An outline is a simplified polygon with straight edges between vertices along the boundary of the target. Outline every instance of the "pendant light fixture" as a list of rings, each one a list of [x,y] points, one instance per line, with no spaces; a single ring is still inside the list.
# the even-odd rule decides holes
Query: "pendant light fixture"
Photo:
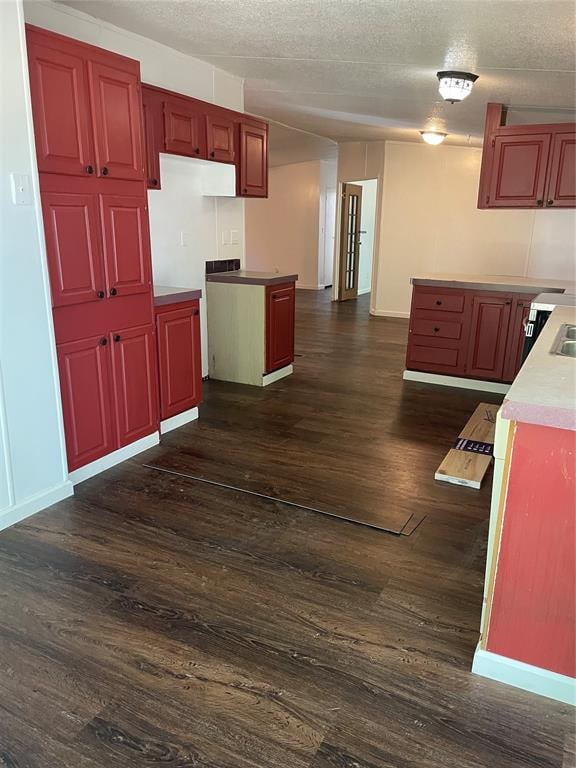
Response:
[[[445,139],[447,137],[446,133],[429,130],[421,130],[420,133],[425,143],[432,145],[438,145],[442,143]]]
[[[436,73],[439,81],[439,91],[443,99],[452,103],[460,102],[469,96],[472,90],[473,85],[478,78],[478,75],[466,72],[458,71],[440,71]]]

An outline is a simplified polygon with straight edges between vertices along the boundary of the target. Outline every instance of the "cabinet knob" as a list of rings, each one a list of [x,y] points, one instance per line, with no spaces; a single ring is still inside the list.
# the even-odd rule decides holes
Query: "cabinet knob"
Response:
[[[440,328],[438,327],[434,327],[434,329],[433,329],[435,333],[439,332]]]
[[[547,206],[553,206],[554,204],[554,200],[550,199],[548,200],[547,201]]]
[[[97,290],[97,295],[98,299],[104,299],[105,297],[105,292],[101,290],[99,290],[98,292]]]
[[[537,202],[537,206],[542,207],[544,201],[541,199],[539,199],[535,202]]]
[[[200,154],[200,148],[198,147],[196,147],[195,152],[196,154]]]
[[[90,175],[94,173],[94,167],[91,165],[87,165],[85,171],[86,169],[86,173]]]
[[[110,296],[116,296],[117,294],[117,289],[113,287],[109,290]]]
[[[113,336],[114,342],[118,342],[122,339],[121,338],[120,334],[116,334]]]
[[[107,167],[102,167],[101,170],[101,175],[103,176],[107,176],[109,173],[109,171]]]
[[[99,343],[101,346],[105,346],[107,345],[108,341],[106,337],[102,337],[99,342]]]
[[[210,157],[213,158],[215,157],[215,152],[213,151],[210,152]]]
[[[512,304],[511,303],[511,300],[506,300],[505,304],[508,305]]]
[[[154,178],[152,180],[151,178],[151,183],[153,186],[157,186],[158,184],[158,179]]]
[[[247,188],[243,188],[243,194],[247,194]]]
[[[440,306],[442,305],[442,301],[440,300],[436,300],[436,305]]]

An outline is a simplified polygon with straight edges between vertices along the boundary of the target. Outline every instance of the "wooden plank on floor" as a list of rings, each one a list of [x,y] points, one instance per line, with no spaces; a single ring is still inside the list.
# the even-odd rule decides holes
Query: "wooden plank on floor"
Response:
[[[492,455],[475,452],[463,449],[465,440],[494,445],[496,415],[500,406],[491,404],[481,403],[477,407],[458,437],[457,445],[461,445],[461,448],[451,448],[435,473],[436,480],[469,487],[479,489],[483,479],[492,461]]]

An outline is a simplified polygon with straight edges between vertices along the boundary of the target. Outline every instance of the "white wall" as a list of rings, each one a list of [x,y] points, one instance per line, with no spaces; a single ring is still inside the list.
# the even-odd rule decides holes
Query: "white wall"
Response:
[[[376,223],[377,189],[377,179],[350,182],[362,187],[361,228],[362,232],[359,251],[358,286],[358,294],[371,292]]]
[[[25,50],[23,9],[20,0],[1,0],[0,5],[0,271],[0,529],[70,494],[72,489],[66,478],[65,454],[51,312],[41,219],[40,205],[29,101],[28,73]],[[10,177],[12,173],[23,174],[30,183],[29,204],[14,206],[11,195]]]
[[[320,160],[274,167],[269,170],[269,196],[267,200],[246,200],[246,265],[248,269],[274,272],[295,273],[299,274],[298,288],[317,288],[319,268],[318,251],[320,211]]]
[[[205,290],[205,261],[220,258],[239,258],[244,262],[244,200],[237,198],[203,198],[200,193],[198,164],[196,160],[163,155],[161,159],[162,189],[148,192],[154,281],[163,284]],[[25,2],[26,20],[37,25],[136,59],[140,61],[142,81],[236,110],[243,111],[243,80],[213,66],[151,40],[101,21],[70,8],[43,1]],[[206,323],[205,310],[202,308],[203,374],[207,375]],[[189,245],[181,246],[180,232],[187,233]]]
[[[320,160],[319,213],[318,266],[318,285],[324,286],[331,285],[333,281],[334,250],[336,219],[337,169],[337,160]]]
[[[387,142],[384,168],[381,221],[377,259],[377,283],[372,295],[373,311],[377,314],[408,316],[411,296],[410,276],[427,272],[477,273],[569,279],[576,280],[576,210],[478,210],[476,205],[482,149],[450,146],[433,147],[423,144],[403,142]]]

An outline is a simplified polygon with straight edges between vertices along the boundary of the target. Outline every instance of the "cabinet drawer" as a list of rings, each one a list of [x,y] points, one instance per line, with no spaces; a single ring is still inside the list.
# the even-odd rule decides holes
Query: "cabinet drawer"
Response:
[[[441,319],[439,320],[420,317],[414,317],[411,328],[411,332],[416,335],[436,338],[451,339],[457,340],[461,338],[463,326],[461,322]]]
[[[414,344],[411,348],[409,362],[413,364],[425,364],[439,366],[458,367],[459,350],[455,348],[434,347],[426,345]]]
[[[455,312],[460,313],[464,311],[465,298],[464,294],[449,292],[426,292],[416,289],[414,294],[413,309],[432,310],[443,312]]]

